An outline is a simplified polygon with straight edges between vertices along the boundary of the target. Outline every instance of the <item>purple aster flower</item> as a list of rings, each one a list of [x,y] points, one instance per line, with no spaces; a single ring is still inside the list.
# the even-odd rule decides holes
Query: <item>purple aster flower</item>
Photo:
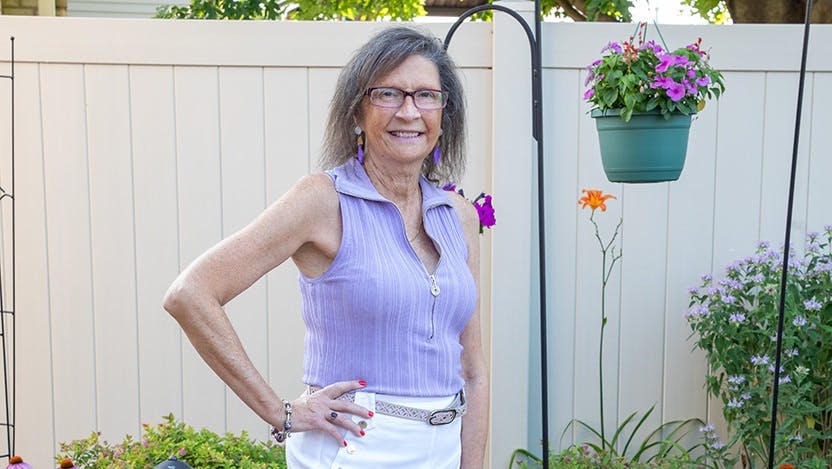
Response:
[[[708,424],[700,428],[699,431],[703,433],[710,434],[715,432],[715,426],[712,424]]]
[[[719,450],[725,447],[725,443],[722,443],[724,442],[717,440],[719,441],[716,441],[710,445],[712,449]]]
[[[760,283],[764,282],[765,278],[765,276],[761,273],[757,273],[759,274],[755,274],[751,279],[752,281],[756,283]]]
[[[740,323],[744,322],[746,318],[745,314],[741,313],[733,313],[732,315],[731,313],[729,320],[733,323]]]
[[[798,327],[801,327],[806,325],[807,323],[806,319],[802,316],[796,316],[794,320],[793,319],[793,324]]]
[[[791,378],[787,375],[788,376],[784,376],[780,377],[779,382],[779,384],[783,384],[791,382]]]
[[[758,355],[754,355],[756,356],[752,356],[751,360],[750,360],[752,364],[757,365],[764,364],[762,365],[768,364],[769,360],[769,358],[765,355],[760,356]]]
[[[737,384],[738,385],[744,383],[746,380],[745,376],[741,375],[734,375],[728,377],[728,382],[733,384]]]
[[[745,392],[744,394],[743,392],[741,396],[740,396],[742,400],[749,400],[751,397],[750,393]]]
[[[807,310],[812,311],[818,311],[822,308],[822,304],[821,303],[817,301],[815,297],[812,298],[804,302],[804,306]]]
[[[699,293],[698,287],[694,286],[692,286],[688,288],[688,294],[691,295],[695,295]]]
[[[767,241],[760,241],[758,244],[757,249],[760,250],[766,250],[770,247],[770,243]]]
[[[832,262],[828,262],[826,263],[820,263],[816,264],[814,271],[818,273],[825,272],[832,272]]]
[[[677,102],[684,98],[685,94],[686,94],[686,90],[684,85],[680,83],[673,82],[667,89],[667,95],[672,101]]]
[[[723,302],[727,304],[732,304],[737,300],[734,296],[726,294],[725,294],[721,296],[722,303]]]
[[[704,274],[700,277],[703,282],[707,282],[712,281],[712,275],[708,274]]]
[[[732,399],[727,403],[727,407],[732,408],[741,408],[744,402],[740,399]]]

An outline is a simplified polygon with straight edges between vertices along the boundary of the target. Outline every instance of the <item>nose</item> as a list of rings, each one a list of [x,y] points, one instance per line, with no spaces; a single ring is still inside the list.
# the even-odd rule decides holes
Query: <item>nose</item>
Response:
[[[413,96],[405,96],[404,100],[402,104],[397,111],[396,115],[404,119],[412,119],[419,118],[421,115],[419,109],[415,105]]]

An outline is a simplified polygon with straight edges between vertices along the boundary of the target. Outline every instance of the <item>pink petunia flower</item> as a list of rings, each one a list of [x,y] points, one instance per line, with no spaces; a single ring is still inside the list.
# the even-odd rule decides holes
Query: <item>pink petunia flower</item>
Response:
[[[591,89],[587,89],[584,95],[584,99],[586,100],[590,100],[592,96],[593,96],[595,92],[594,89],[590,88]]]
[[[684,98],[686,93],[686,89],[684,85],[671,80],[671,85],[667,88],[667,95],[672,101],[677,102]]]

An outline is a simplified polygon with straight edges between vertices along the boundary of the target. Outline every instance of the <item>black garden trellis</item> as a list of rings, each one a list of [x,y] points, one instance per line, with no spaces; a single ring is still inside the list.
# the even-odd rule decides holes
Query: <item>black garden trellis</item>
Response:
[[[549,468],[548,406],[547,336],[546,315],[546,265],[544,207],[544,157],[542,115],[541,18],[540,0],[535,0],[534,21],[534,34],[525,19],[512,9],[500,5],[490,4],[477,6],[462,13],[447,33],[444,42],[446,51],[454,33],[465,20],[476,13],[487,10],[494,10],[507,13],[522,26],[528,38],[531,55],[533,137],[537,144],[538,243],[539,251],[538,261],[540,302],[539,307],[541,380],[542,444],[542,452],[543,468]],[[805,22],[798,92],[786,220],[784,247],[790,245],[799,137],[811,15],[813,0],[807,0],[806,5]],[[768,468],[772,469],[774,464],[775,441],[780,371],[786,288],[788,273],[789,250],[785,249],[783,259],[778,320],[769,442]]]
[[[0,186],[0,214],[5,207],[10,206],[11,218],[11,239],[9,256],[10,267],[9,276],[4,277],[0,274],[0,345],[2,356],[2,368],[3,404],[5,408],[5,419],[0,419],[0,427],[5,428],[6,438],[6,450],[0,453],[0,457],[10,458],[14,454],[15,432],[15,412],[14,408],[15,396],[15,311],[16,299],[15,280],[16,276],[15,251],[15,185],[14,181],[15,161],[14,102],[14,37],[11,37],[10,75],[0,75],[0,78],[9,79],[11,91],[10,105],[11,109],[10,148],[10,157],[11,168],[9,184],[8,188]],[[6,259],[0,259],[0,273],[4,271]]]

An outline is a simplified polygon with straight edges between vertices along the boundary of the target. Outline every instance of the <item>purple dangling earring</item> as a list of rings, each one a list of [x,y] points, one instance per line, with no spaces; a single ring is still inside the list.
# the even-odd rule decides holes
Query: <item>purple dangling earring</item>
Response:
[[[434,166],[438,166],[440,158],[440,150],[438,142],[433,152],[433,156]]]
[[[363,133],[360,127],[356,126],[354,129],[354,133],[356,134],[357,138],[357,159],[359,164],[363,164],[364,160],[364,151]]]

